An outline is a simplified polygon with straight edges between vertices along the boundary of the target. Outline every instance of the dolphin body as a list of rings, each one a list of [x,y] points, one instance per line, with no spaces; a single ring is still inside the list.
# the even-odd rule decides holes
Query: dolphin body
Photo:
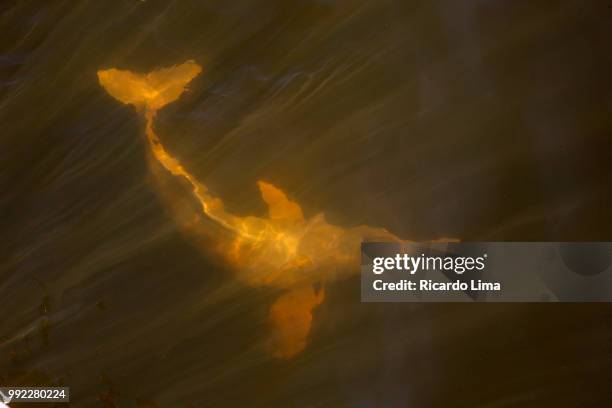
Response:
[[[192,59],[181,64],[143,74],[114,69],[99,70],[97,74],[100,84],[109,94],[122,103],[133,105],[146,120],[145,133],[153,163],[158,163],[165,173],[184,181],[197,205],[193,217],[182,217],[198,220],[203,218],[218,225],[223,232],[206,245],[215,247],[224,259],[235,267],[238,279],[252,287],[270,287],[283,290],[282,294],[271,306],[268,318],[272,328],[270,347],[273,355],[280,358],[291,358],[305,349],[311,327],[313,310],[324,301],[324,285],[359,271],[360,244],[364,241],[401,241],[398,237],[383,228],[364,226],[345,228],[329,224],[322,213],[305,220],[301,207],[277,187],[264,181],[257,181],[261,197],[268,207],[268,218],[250,216],[240,217],[225,210],[222,200],[215,196],[174,157],[166,150],[155,132],[153,124],[157,111],[180,97],[190,83],[203,69]],[[202,230],[191,228],[196,237],[206,234]],[[193,225],[193,221],[182,221],[186,228]],[[169,206],[174,205],[170,197]]]

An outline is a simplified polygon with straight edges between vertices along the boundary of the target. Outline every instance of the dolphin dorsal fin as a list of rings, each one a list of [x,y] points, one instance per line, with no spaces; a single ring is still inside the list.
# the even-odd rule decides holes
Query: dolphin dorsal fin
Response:
[[[289,200],[283,191],[271,184],[263,181],[258,181],[257,183],[263,200],[268,206],[269,218],[275,220],[283,220],[293,222],[300,222],[304,221],[303,213],[301,207],[296,203]]]

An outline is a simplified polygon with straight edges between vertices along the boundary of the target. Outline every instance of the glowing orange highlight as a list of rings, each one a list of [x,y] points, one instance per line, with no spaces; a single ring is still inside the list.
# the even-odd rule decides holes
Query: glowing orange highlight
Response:
[[[146,137],[153,157],[169,173],[187,182],[201,210],[188,219],[197,220],[202,216],[207,217],[227,230],[232,235],[228,243],[219,236],[217,246],[225,259],[234,266],[241,281],[252,286],[265,286],[286,289],[285,293],[272,306],[268,317],[273,329],[272,342],[275,356],[283,358],[292,357],[303,350],[311,328],[312,312],[324,299],[323,289],[315,293],[314,285],[329,282],[359,271],[360,242],[365,241],[400,241],[397,237],[384,229],[366,226],[343,228],[329,224],[322,213],[305,220],[301,207],[289,199],[284,192],[271,184],[263,181],[257,182],[262,198],[267,205],[269,213],[267,218],[250,216],[240,217],[227,212],[222,201],[210,193],[207,187],[186,170],[179,160],[168,153],[154,130],[153,123],[157,111],[180,97],[191,80],[201,72],[201,67],[195,62],[190,60],[182,64],[144,74],[112,69],[98,71],[99,82],[109,94],[123,103],[134,105],[146,118]],[[192,223],[183,220],[184,226],[188,227]]]

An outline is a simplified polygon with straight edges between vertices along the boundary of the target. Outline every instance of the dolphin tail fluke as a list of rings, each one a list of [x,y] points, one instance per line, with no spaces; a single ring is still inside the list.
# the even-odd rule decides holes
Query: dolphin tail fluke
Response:
[[[97,72],[99,82],[108,93],[116,99],[124,103],[133,105],[138,109],[153,113],[168,104],[178,99],[186,89],[187,85],[202,71],[201,66],[191,59],[181,64],[152,71],[146,74],[141,74],[113,68]]]

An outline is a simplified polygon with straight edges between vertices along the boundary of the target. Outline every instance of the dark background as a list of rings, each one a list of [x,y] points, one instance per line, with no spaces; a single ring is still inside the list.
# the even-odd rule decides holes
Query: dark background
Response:
[[[346,227],[362,224],[386,227],[404,239],[423,240],[447,235],[469,241],[612,240],[612,4],[608,1],[481,0],[393,1],[98,1],[2,1],[0,9],[0,381],[17,384],[66,384],[72,388],[72,406],[210,407],[231,406],[333,407],[350,406],[463,407],[609,407],[612,402],[612,306],[607,304],[379,304],[360,304],[358,277],[328,287],[326,302],[317,309],[306,352],[289,361],[275,360],[265,353],[266,313],[276,294],[239,285],[224,267],[200,252],[180,232],[155,193],[146,159],[142,122],[130,107],[118,104],[97,83],[96,70],[113,67],[144,72],[193,58],[205,68],[185,96],[161,112],[156,125],[163,143],[238,214],[264,214],[254,182],[262,178],[279,186],[303,206],[307,217],[323,210],[330,222]]]

